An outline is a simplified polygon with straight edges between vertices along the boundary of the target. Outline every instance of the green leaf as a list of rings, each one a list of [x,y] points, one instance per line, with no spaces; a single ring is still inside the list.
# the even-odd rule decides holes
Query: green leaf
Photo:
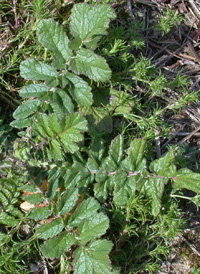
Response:
[[[0,247],[4,245],[10,241],[10,236],[11,235],[7,234],[0,232]]]
[[[81,141],[83,137],[81,132],[87,130],[87,123],[86,119],[82,117],[77,113],[73,113],[65,116],[59,124],[55,113],[48,116],[45,114],[36,115],[33,124],[33,128],[42,138],[47,140],[47,142],[50,142],[51,138],[57,140],[53,143],[51,142],[52,155],[58,159],[60,159],[60,151],[58,147],[56,151],[56,144],[62,146],[66,151],[70,151],[72,153],[80,148],[74,143]],[[59,156],[57,158],[56,154]]]
[[[36,233],[38,236],[38,238],[45,239],[51,238],[55,236],[61,232],[63,230],[64,226],[62,218],[58,218],[56,219],[55,219],[49,223],[44,224],[40,226],[40,227],[36,229]]]
[[[48,183],[48,188],[47,195],[48,199],[53,200],[53,199],[55,196],[57,192],[59,179],[58,180],[59,172],[57,168],[58,167],[54,167],[50,172],[47,179]]]
[[[78,182],[77,181],[77,186],[79,189],[80,193],[83,193],[86,188],[88,185],[89,184],[93,182],[94,178],[94,174],[91,174],[87,168],[83,168],[80,172],[81,177],[80,178]]]
[[[42,62],[41,62],[30,58],[26,60],[21,62],[20,67],[20,76],[27,80],[45,80],[47,85],[51,86],[55,86],[58,84],[58,80],[56,79],[58,75],[58,73],[55,68]]]
[[[58,258],[66,252],[67,252],[70,247],[76,242],[76,240],[69,232],[65,231],[58,236],[52,239],[47,240],[41,247],[41,250],[44,256],[51,259]]]
[[[20,95],[25,98],[34,97],[34,96],[38,98],[39,100],[33,99],[35,100],[30,100],[21,105],[15,112],[14,114],[16,119],[19,117],[23,116],[32,114],[33,111],[38,110],[38,112],[44,112],[45,108],[47,108],[49,112],[54,112],[57,116],[57,117],[61,119],[64,115],[71,113],[74,111],[74,106],[71,99],[67,93],[63,90],[59,88],[54,88],[48,89],[45,85],[41,84],[37,84],[33,85],[26,86],[19,91]]]
[[[144,179],[143,184],[141,191],[150,199],[152,208],[151,211],[153,215],[153,216],[157,216],[159,214],[161,206],[161,200],[163,195],[165,182],[166,182],[165,179],[156,177],[151,177],[147,179]]]
[[[81,40],[81,43],[84,43],[88,48],[95,49],[98,41],[100,40],[101,36],[106,34],[106,28],[108,28],[109,23],[110,19],[114,19],[115,15],[114,11],[110,6],[105,4],[99,5],[95,7],[91,7],[88,5],[83,3],[81,4],[77,4],[73,6],[72,12],[70,18],[70,29],[72,34],[76,39],[74,40]]]
[[[63,131],[63,127],[59,124],[58,119],[56,114],[52,114],[50,115],[49,115],[47,119],[48,119],[47,124],[48,122],[48,127],[52,130],[53,134],[58,134]],[[52,134],[51,138],[53,136]]]
[[[59,161],[63,160],[62,151],[60,144],[56,139],[50,139],[49,142],[49,146],[52,158],[55,160]]]
[[[128,156],[128,161],[131,162],[131,171],[140,171],[144,169],[146,165],[146,159],[145,161],[144,156],[146,141],[143,139],[134,139],[131,143],[129,147],[127,152]]]
[[[51,95],[49,96],[51,101],[50,104],[54,112],[61,118],[66,114],[72,113],[74,110],[74,106],[71,99],[67,93],[63,90],[58,88],[54,88],[56,89],[48,95]]]
[[[109,178],[104,170],[98,170],[100,171],[96,174],[95,178],[97,182],[97,183],[94,184],[94,192],[95,196],[101,203],[105,202],[108,196],[110,187],[111,175]]]
[[[92,159],[93,158],[100,164],[101,161],[103,157],[105,150],[105,140],[101,138],[94,137],[92,141],[91,147],[90,148],[89,155]]]
[[[107,110],[102,107],[96,107],[92,106],[90,107],[84,107],[81,109],[81,113],[82,113],[86,116],[90,126],[92,125],[96,129],[100,132],[107,132],[111,133],[113,128],[112,121],[112,119],[108,110]]]
[[[30,184],[24,184],[26,185],[22,185],[20,188],[21,190],[26,191],[31,193],[36,192],[36,190],[35,186],[34,186]]]
[[[87,49],[78,49],[77,54],[74,59],[72,59],[70,63],[71,69],[77,73],[78,74],[83,74],[90,78],[91,79],[97,82],[103,82],[109,80],[111,76],[111,71],[104,58],[97,55],[91,51]]]
[[[33,112],[37,110],[40,105],[40,101],[36,99],[31,99],[33,100],[27,101],[19,106],[15,111],[14,110],[13,117],[16,119],[23,119],[27,117],[33,113]]]
[[[130,197],[132,197],[136,189],[136,181],[137,183],[135,176],[132,176],[128,177],[126,172],[122,171],[120,171],[115,174],[115,175],[112,176],[112,182],[114,185],[114,190],[113,194],[114,196],[113,200],[116,206],[122,207],[126,206],[127,203]]]
[[[52,212],[51,211],[49,208],[45,207],[36,207],[32,209],[28,212],[27,217],[31,219],[34,219],[35,221],[42,220],[50,216]]]
[[[161,176],[169,177],[171,176],[175,176],[176,172],[176,166],[172,163],[174,163],[174,154],[172,148],[166,155],[162,157],[151,162],[150,166],[150,170]]]
[[[76,75],[68,72],[65,72],[66,79],[67,78],[70,82],[70,92],[72,96],[73,96],[77,103],[83,106],[87,106],[85,107],[92,105],[93,101],[93,97],[91,92],[91,88],[88,84],[87,82],[86,82]]]
[[[99,237],[105,233],[109,226],[109,220],[107,216],[105,214],[101,213],[97,213],[89,218],[82,221],[77,230],[77,233],[79,238],[84,246],[88,241],[89,241],[98,237]]]
[[[65,187],[69,188],[72,187],[77,186],[77,182],[81,179],[82,173],[81,175],[81,170],[77,170],[77,168],[73,166],[67,171],[67,172],[65,176]]]
[[[32,117],[27,117],[29,118],[26,118],[22,120],[21,119],[19,120],[15,120],[10,123],[11,126],[19,129],[22,128],[30,126],[32,123]]]
[[[119,135],[112,141],[110,146],[109,149],[109,153],[108,151],[109,156],[107,157],[106,158],[103,163],[103,167],[109,172],[115,171],[118,167],[123,156],[123,137],[120,135]]]
[[[109,91],[110,97],[109,101],[109,105],[108,106],[110,111],[114,111],[115,114],[119,114],[124,115],[122,114],[127,114],[131,113],[132,110],[134,106],[134,101],[130,94],[127,93],[123,91],[116,90],[111,88]]]
[[[61,69],[65,67],[65,65],[72,56],[72,51],[69,49],[68,44],[69,41],[67,36],[64,31],[64,28],[57,22],[51,19],[44,19],[39,22],[39,23],[37,27],[37,31],[36,31],[38,38],[39,42],[46,48],[55,52],[55,61],[54,63],[57,68]]]
[[[111,274],[111,266],[108,255],[113,245],[110,241],[106,240],[96,240],[89,244],[86,249],[83,247],[79,247],[74,253],[75,262],[74,269],[74,274],[101,274],[99,273],[107,274]]]
[[[44,114],[37,114],[39,115],[35,115],[33,126],[33,129],[38,132],[41,136],[41,137],[45,138],[52,137],[54,136],[54,132],[57,125],[58,124],[55,124],[55,128],[50,128],[49,123],[49,117],[48,115]],[[51,117],[51,116],[55,116],[57,115],[53,114],[49,116]]]
[[[23,196],[23,200],[24,200],[30,203],[31,204],[38,204],[42,202],[43,200],[43,195],[41,194],[30,194],[28,195],[24,197]]]
[[[7,226],[12,227],[17,226],[21,220],[19,219],[17,219],[12,216],[11,216],[5,212],[0,212],[0,224],[3,224]]]
[[[44,97],[47,93],[49,89],[46,85],[42,84],[31,84],[27,86],[25,86],[19,91],[19,95],[23,98],[26,98],[35,97],[40,99]]]
[[[60,201],[59,200],[56,204],[56,212],[60,214],[61,215],[69,213],[73,208],[75,206],[78,199],[78,189],[72,188],[67,190],[62,194]]]
[[[200,175],[199,173],[195,173],[191,171],[192,170],[185,168],[183,168],[178,171],[173,179],[173,183],[172,184],[173,188],[177,189],[181,189],[185,188],[186,189],[191,190],[197,193],[200,193]]]
[[[80,148],[74,143],[81,141],[83,138],[82,134],[80,132],[88,131],[87,130],[87,123],[86,119],[80,116],[81,115],[77,113],[73,113],[69,115],[67,115],[65,116],[62,122],[63,128],[63,132],[58,135],[59,140],[62,145],[66,150],[71,152],[72,153],[78,150]]]
[[[88,158],[87,165],[88,170],[89,168],[90,173],[94,173],[98,172],[99,168],[99,165],[97,161],[93,158]]]
[[[71,228],[78,225],[83,219],[88,218],[94,214],[96,213],[96,211],[100,208],[100,204],[93,198],[91,197],[86,200],[85,200],[79,204],[74,213],[69,217],[68,224]]]

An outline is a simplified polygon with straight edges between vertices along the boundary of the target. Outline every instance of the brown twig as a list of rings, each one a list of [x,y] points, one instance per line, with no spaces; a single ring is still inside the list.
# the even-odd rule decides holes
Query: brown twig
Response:
[[[196,133],[200,130],[200,126],[198,127],[184,138],[176,144],[178,145],[179,146],[183,143],[188,140]]]
[[[193,0],[188,0],[189,4],[190,4],[193,11],[198,18],[199,20],[200,18],[200,12],[196,4]]]
[[[178,232],[178,237],[180,237],[192,250],[196,255],[200,256],[200,254],[194,246],[195,245],[193,245],[179,233]]]
[[[133,14],[132,7],[132,0],[127,0],[127,7],[129,14],[134,21],[135,19],[135,15]]]
[[[181,125],[181,129],[180,127],[175,134],[167,141],[162,145],[161,149],[162,149],[170,143],[178,134],[181,130],[185,127],[186,123],[182,126]]]
[[[200,58],[196,51],[195,50],[191,42],[188,40],[187,43],[192,52],[192,53],[200,65]]]

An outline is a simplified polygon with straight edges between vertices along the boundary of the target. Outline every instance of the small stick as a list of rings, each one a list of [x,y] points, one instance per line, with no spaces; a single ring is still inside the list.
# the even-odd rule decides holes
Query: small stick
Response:
[[[199,64],[200,62],[200,58],[196,51],[195,50],[191,42],[188,40],[187,43],[192,52],[192,53],[197,60]]]
[[[158,135],[159,136],[157,136],[155,137],[155,141],[156,149],[157,158],[160,158],[161,156],[161,146],[160,145],[161,143],[159,135],[158,134],[159,134],[159,132],[156,128],[154,132],[156,134],[154,135]]]
[[[195,230],[200,228],[200,225],[196,225],[198,226],[194,226],[189,228],[184,229],[185,233],[187,231]]]
[[[132,11],[132,1],[131,0],[127,0],[127,5],[128,11],[133,20],[135,20],[135,17]]]
[[[17,29],[18,29],[19,22],[17,17],[17,13],[16,9],[17,11],[16,6],[16,0],[13,0],[13,11],[15,19],[15,24],[14,28]]]
[[[189,89],[190,90],[191,90],[199,83],[200,79],[199,77],[195,82]]]
[[[193,0],[188,0],[188,1],[190,4],[196,16],[200,19],[200,12],[197,6]]]
[[[200,130],[200,126],[198,127],[188,135],[179,142],[178,143],[177,145],[179,146],[180,145],[191,138],[192,136]]]
[[[181,133],[177,133],[177,136],[186,136],[191,133],[187,132],[183,132]],[[194,136],[200,136],[200,133],[195,133]]]
[[[163,149],[166,145],[178,135],[181,130],[185,127],[186,123],[184,125],[180,127],[174,135],[167,141],[163,144],[161,148]]]
[[[195,245],[192,245],[188,240],[187,242],[187,238],[186,240],[180,233],[178,233],[178,237],[179,237],[191,248],[194,253],[200,257],[200,254],[194,246]]]
[[[192,114],[189,110],[191,109],[189,109],[185,107],[183,107],[184,112],[188,114],[187,115],[191,118],[190,119],[194,121],[198,124],[199,124],[200,120],[200,116],[198,112],[197,112],[193,109],[190,111],[194,112]]]
[[[48,270],[45,258],[42,258],[43,266],[43,274],[48,274]]]

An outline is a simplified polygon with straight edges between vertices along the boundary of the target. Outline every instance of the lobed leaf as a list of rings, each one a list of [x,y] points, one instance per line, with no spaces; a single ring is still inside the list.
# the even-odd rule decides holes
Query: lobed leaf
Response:
[[[109,178],[106,171],[102,169],[100,169],[97,174],[96,173],[95,179],[97,183],[94,184],[94,193],[96,198],[102,203],[106,200],[108,196],[110,183],[111,177],[111,175]]]
[[[51,170],[49,174],[47,179],[48,183],[48,187],[47,194],[48,199],[53,200],[57,192],[59,181],[59,170],[57,166],[52,169]]]
[[[83,107],[81,110],[82,113],[86,116],[89,123],[90,127],[92,126],[93,127],[100,132],[107,132],[111,133],[113,128],[112,121],[112,119],[108,110],[107,110],[102,107],[98,107],[92,106],[90,107]]]
[[[101,182],[94,184],[94,193],[96,198],[102,203],[104,203],[108,197],[110,185],[110,178],[108,178],[105,182]]]
[[[101,36],[106,34],[106,30],[108,27],[110,19],[114,19],[115,15],[114,10],[109,6],[111,5],[102,4],[95,7],[91,7],[88,5],[84,3],[80,4],[77,4],[73,6],[72,12],[70,18],[70,28],[72,35],[76,38],[74,39],[80,41],[79,43],[85,44],[87,48],[95,49],[97,45],[97,42],[100,40]]]
[[[113,200],[116,206],[122,207],[126,206],[127,203],[130,197],[132,197],[136,189],[136,178],[133,176],[128,177],[126,172],[122,171],[118,171],[115,175],[112,176],[112,182],[114,185]]]
[[[57,202],[55,206],[56,206],[56,212],[57,212],[61,215],[63,215],[69,213],[73,208],[75,206],[78,199],[78,189],[72,188],[67,190],[63,193],[62,194],[61,199]]]
[[[28,212],[27,217],[31,219],[34,219],[36,221],[42,220],[50,216],[52,212],[51,211],[48,207],[37,207],[33,208]]]
[[[87,131],[87,123],[86,119],[80,116],[81,115],[77,113],[73,113],[69,115],[67,115],[65,116],[61,123],[63,127],[63,132],[58,135],[59,140],[62,145],[66,150],[71,152],[72,153],[78,150],[80,148],[74,143],[81,141],[83,138],[81,132]]]
[[[83,219],[88,218],[94,214],[96,213],[96,211],[100,208],[100,204],[93,198],[91,197],[86,200],[82,201],[78,206],[75,211],[69,218],[68,223],[69,227],[73,228],[73,227],[78,225]]]
[[[97,161],[93,158],[88,158],[87,163],[87,168],[89,169],[90,173],[97,173],[99,169],[99,165]]]
[[[174,154],[172,148],[166,155],[162,157],[151,162],[150,167],[151,171],[152,171],[161,176],[171,177],[169,176],[175,176],[176,172],[176,166],[172,163],[174,163]]]
[[[67,72],[65,72],[66,79],[67,78],[70,82],[70,92],[73,97],[79,105],[86,106],[86,107],[92,105],[93,101],[93,97],[91,92],[91,88],[88,84],[88,83],[83,80],[78,76],[74,74]]]
[[[49,223],[44,224],[40,226],[40,227],[36,229],[36,233],[38,236],[38,238],[45,239],[51,238],[55,236],[61,232],[63,230],[64,226],[62,218],[58,218],[56,219],[55,219]]]
[[[73,112],[74,110],[74,104],[73,104],[71,99],[67,93],[63,90],[59,88],[55,88],[52,92],[49,92],[47,100],[49,101],[49,105],[50,105],[53,111],[57,116],[57,117],[61,118],[65,115]]]
[[[36,33],[38,37],[39,42],[46,48],[55,52],[55,60],[54,64],[57,68],[61,69],[65,67],[65,63],[67,63],[72,56],[72,52],[68,45],[69,40],[65,32],[64,33],[64,28],[57,22],[51,19],[44,19],[39,22],[39,23],[37,27]]]
[[[55,113],[48,116],[49,115],[44,114],[36,115],[33,124],[33,129],[40,135],[42,139],[46,139],[50,146],[50,150],[52,154],[52,156],[59,160],[61,159],[61,146],[66,150],[72,153],[78,150],[78,146],[74,143],[81,141],[83,137],[81,132],[87,130],[87,121],[77,113],[73,113],[65,116],[64,117],[59,124]]]
[[[53,88],[49,90],[45,85],[41,84],[32,85],[26,86],[20,90],[20,95],[25,98],[33,97],[37,97],[39,99],[34,99],[27,101],[21,105],[17,108],[13,115],[15,119],[23,119],[23,121],[13,121],[11,125],[17,127],[25,127],[30,125],[32,121],[33,117],[27,117],[31,115],[36,111],[40,113],[44,111],[45,104],[49,112],[54,112],[60,120],[65,115],[74,112],[74,106],[71,99],[67,93],[63,90],[58,88]]]
[[[25,86],[19,91],[19,95],[23,98],[26,98],[35,97],[40,99],[44,97],[47,93],[49,89],[46,85],[42,84],[31,84],[27,86]]]
[[[26,118],[32,114],[37,110],[40,105],[40,101],[36,99],[31,99],[33,100],[27,101],[22,104],[14,111],[13,116],[16,119],[22,119]]]
[[[108,256],[109,252],[110,252],[113,245],[110,241],[106,240],[97,240],[92,242],[87,246],[87,250],[83,247],[79,247],[74,253],[75,262],[74,269],[74,274],[101,274],[99,273],[107,274],[112,274],[110,262]]]
[[[55,133],[55,132],[56,124],[54,129],[54,126],[52,129],[49,125],[49,117],[48,115],[44,114],[39,114],[35,116],[33,125],[33,129],[38,132],[40,136],[44,138],[53,137]],[[49,116],[56,116],[57,115],[53,114]]]
[[[10,124],[11,126],[19,129],[22,128],[30,126],[32,122],[32,117],[28,117],[28,118],[18,120],[18,119],[11,122]]]
[[[161,201],[163,194],[164,190],[164,186],[166,182],[167,181],[163,178],[155,177],[151,177],[147,179],[144,179],[143,182],[143,186],[141,190],[146,196],[150,198],[152,208],[151,209],[153,216],[157,216],[159,214],[161,206]]]
[[[31,204],[38,204],[42,202],[43,200],[43,195],[40,193],[36,194],[32,194],[26,195],[27,196],[23,197],[23,201],[24,200]]]
[[[58,258],[66,252],[76,241],[76,240],[69,232],[65,231],[66,232],[63,232],[58,236],[52,239],[47,240],[41,247],[41,250],[44,256],[51,259]]]
[[[181,189],[185,188],[186,189],[191,190],[197,193],[200,193],[200,175],[199,173],[195,173],[191,171],[192,170],[186,168],[182,168],[177,172],[175,177],[173,178],[173,182],[172,184],[173,188],[177,189]]]
[[[20,67],[20,76],[27,80],[45,80],[47,85],[52,86],[56,86],[58,83],[57,76],[58,78],[58,73],[55,68],[42,62],[34,60],[34,59],[29,58],[26,60],[21,62]]]
[[[105,150],[105,140],[101,139],[103,138],[98,138],[97,137],[93,138],[90,149],[89,154],[91,158],[93,158],[100,164],[101,161],[103,157]]]
[[[70,63],[71,69],[77,73],[78,74],[83,74],[90,78],[91,79],[97,82],[103,82],[109,80],[111,76],[111,71],[104,58],[100,56],[97,55],[90,50],[81,48],[77,51],[77,55],[72,59]]]
[[[77,168],[73,166],[66,172],[65,177],[65,187],[69,188],[77,186],[77,182],[81,179],[82,175],[82,168],[81,170],[77,170]]]
[[[14,217],[5,212],[0,212],[0,224],[3,224],[7,226],[12,227],[17,226],[20,222],[22,220],[18,219],[17,219]]]
[[[51,154],[51,156],[52,156],[54,160],[62,161],[64,159],[62,155],[62,150],[59,142],[55,139],[50,139],[49,142],[49,146]]]
[[[22,190],[26,192],[30,192],[31,193],[36,192],[36,190],[37,190],[35,186],[31,184],[27,184],[23,185],[19,188]]]
[[[84,245],[89,241],[98,237],[99,237],[105,233],[109,226],[109,220],[107,216],[105,214],[101,213],[97,213],[89,218],[82,221],[77,230],[77,232],[79,239],[82,243]]]
[[[128,157],[128,159],[127,159],[131,165],[131,171],[140,171],[146,167],[146,159],[145,161],[144,156],[146,141],[143,139],[134,139],[131,143],[127,151]]]
[[[119,135],[112,141],[110,146],[109,149],[109,153],[108,151],[109,156],[103,161],[103,167],[109,172],[115,171],[118,167],[122,159],[123,155],[123,137],[120,135]]]

